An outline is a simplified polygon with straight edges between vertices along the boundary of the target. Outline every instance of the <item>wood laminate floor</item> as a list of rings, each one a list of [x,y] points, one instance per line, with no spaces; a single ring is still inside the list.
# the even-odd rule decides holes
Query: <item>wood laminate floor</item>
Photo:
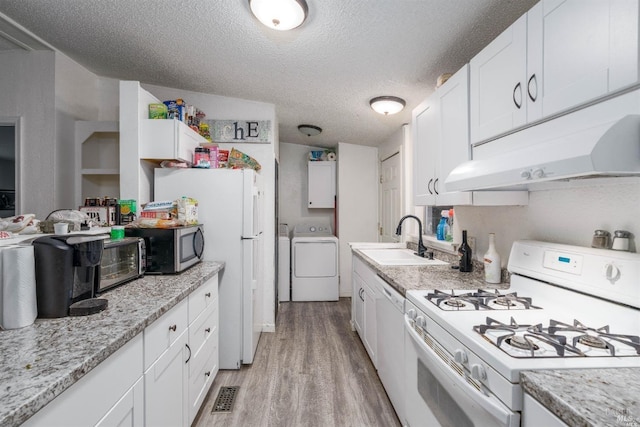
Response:
[[[239,370],[224,370],[219,372],[212,386],[208,397],[194,423],[195,427],[216,426],[278,426],[327,426],[401,426],[374,368],[356,332],[350,331],[350,299],[344,298],[337,302],[290,302],[281,304],[275,333],[262,333],[253,365],[245,365]],[[213,405],[221,386],[240,386],[232,413],[212,413]]]

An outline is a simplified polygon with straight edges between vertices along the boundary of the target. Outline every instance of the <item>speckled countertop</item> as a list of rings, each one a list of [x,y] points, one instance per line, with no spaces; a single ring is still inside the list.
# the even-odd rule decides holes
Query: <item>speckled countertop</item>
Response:
[[[212,262],[203,262],[178,275],[147,276],[106,292],[100,297],[108,299],[108,308],[100,313],[84,317],[69,317],[57,319],[37,319],[34,324],[20,329],[0,331],[0,426],[15,426],[22,423],[134,337],[155,320],[224,268],[224,263]]]
[[[615,369],[555,370],[521,372],[521,384],[524,390],[541,403],[555,415],[570,426],[640,426],[640,368],[621,368]]]
[[[397,290],[405,297],[407,290],[426,289],[437,289],[441,290],[448,289],[507,289],[509,285],[506,271],[503,271],[503,283],[497,284],[489,284],[484,281],[482,264],[474,261],[473,271],[469,273],[463,273],[451,267],[458,264],[458,256],[433,249],[435,258],[449,263],[449,265],[411,266],[384,266],[378,264],[362,252],[358,245],[354,244],[351,251],[374,270],[380,277]]]

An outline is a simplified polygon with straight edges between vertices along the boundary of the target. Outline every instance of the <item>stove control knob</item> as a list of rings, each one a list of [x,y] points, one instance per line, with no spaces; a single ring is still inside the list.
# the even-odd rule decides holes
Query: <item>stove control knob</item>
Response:
[[[468,361],[468,357],[465,351],[463,350],[457,349],[454,354],[454,361],[460,364],[466,364]]]
[[[476,380],[481,381],[482,381],[486,380],[487,376],[485,368],[481,365],[479,364],[475,364],[471,366],[471,377]]]
[[[407,311],[407,315],[411,320],[415,320],[416,316],[416,311],[414,309],[410,309]]]
[[[621,273],[619,268],[613,263],[609,263],[605,265],[604,270],[604,274],[607,280],[611,282],[612,284],[620,278]]]
[[[416,325],[423,329],[426,329],[426,320],[421,316],[417,316],[417,317],[415,320]]]

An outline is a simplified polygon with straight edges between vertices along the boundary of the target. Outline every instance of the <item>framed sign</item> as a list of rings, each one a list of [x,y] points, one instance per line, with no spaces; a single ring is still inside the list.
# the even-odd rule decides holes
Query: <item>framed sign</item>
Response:
[[[271,121],[231,120],[204,120],[210,127],[210,132],[213,142],[224,143],[272,143]]]

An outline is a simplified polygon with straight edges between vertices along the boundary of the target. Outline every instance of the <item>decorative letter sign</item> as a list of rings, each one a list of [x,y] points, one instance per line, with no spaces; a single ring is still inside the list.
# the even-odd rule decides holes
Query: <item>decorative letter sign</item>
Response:
[[[271,121],[228,120],[205,120],[210,126],[213,142],[224,143],[268,143],[272,142],[271,133]]]

